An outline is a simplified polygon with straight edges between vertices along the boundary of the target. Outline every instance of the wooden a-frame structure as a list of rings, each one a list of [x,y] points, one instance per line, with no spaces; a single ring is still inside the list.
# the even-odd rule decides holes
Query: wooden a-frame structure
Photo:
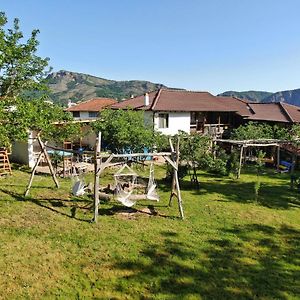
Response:
[[[170,197],[169,204],[170,206],[173,197],[177,198],[180,216],[184,220],[184,215],[182,203],[181,193],[179,183],[178,174],[179,152],[179,137],[177,141],[176,151],[174,151],[174,147],[171,139],[169,139],[171,150],[171,152],[145,153],[114,154],[105,155],[101,154],[101,132],[99,132],[96,142],[94,157],[94,216],[93,221],[97,223],[98,215],[98,211],[100,202],[99,199],[99,192],[100,176],[103,171],[107,168],[116,165],[110,162],[115,158],[124,159],[128,158],[137,157],[154,157],[160,156],[164,158],[173,168],[173,175],[171,195]]]
[[[100,175],[106,168],[116,165],[110,162],[115,158],[124,159],[134,157],[154,157],[160,156],[164,158],[173,168],[173,176],[171,193],[169,203],[170,206],[173,198],[173,196],[177,198],[178,205],[181,219],[184,219],[184,215],[181,194],[179,183],[178,173],[179,155],[179,139],[178,137],[176,148],[176,152],[171,139],[169,139],[171,150],[171,152],[145,153],[116,154],[105,155],[101,154],[101,132],[99,132],[95,147],[94,156],[94,214],[93,221],[97,222],[98,217],[99,199],[99,191]],[[40,137],[40,134],[37,134],[37,139],[41,149],[34,167],[31,173],[30,179],[25,192],[25,196],[28,196],[34,177],[37,168],[43,156],[45,157],[48,166],[53,180],[57,188],[59,188],[59,183],[57,179],[51,161],[46,149],[47,143],[46,141],[44,144]],[[56,148],[54,149],[69,152],[75,152],[75,151]],[[85,153],[91,153],[90,151]]]
[[[40,137],[40,133],[38,133],[37,136],[37,140],[40,146],[41,150],[39,154],[36,162],[35,165],[32,170],[29,182],[24,195],[25,197],[28,196],[34,177],[36,170],[43,156],[45,157],[46,161],[50,171],[50,173],[57,188],[59,188],[59,183],[56,177],[53,166],[52,165],[51,160],[48,154],[46,148],[47,144],[47,140],[44,144]]]

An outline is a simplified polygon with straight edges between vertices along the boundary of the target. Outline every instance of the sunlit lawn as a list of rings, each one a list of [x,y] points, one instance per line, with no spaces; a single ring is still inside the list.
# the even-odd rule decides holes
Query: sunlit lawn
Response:
[[[186,220],[180,220],[176,200],[169,209],[169,185],[161,180],[166,173],[161,166],[156,171],[161,199],[159,203],[143,202],[136,206],[137,212],[130,213],[116,202],[101,204],[99,222],[95,224],[89,222],[92,218],[92,199],[87,196],[75,199],[70,195],[71,179],[59,179],[62,186],[58,191],[48,176],[36,176],[29,197],[24,199],[23,194],[29,178],[29,173],[14,170],[12,177],[0,178],[0,299],[159,299],[300,299],[300,193],[289,190],[289,179],[287,174],[276,174],[272,170],[261,176],[261,187],[257,198],[255,194],[256,175],[245,171],[240,180],[200,173],[201,190],[191,189],[187,176],[182,184],[182,192]],[[107,176],[101,179],[106,185],[112,177]],[[91,174],[86,181],[93,179]],[[149,204],[154,206],[146,210]]]

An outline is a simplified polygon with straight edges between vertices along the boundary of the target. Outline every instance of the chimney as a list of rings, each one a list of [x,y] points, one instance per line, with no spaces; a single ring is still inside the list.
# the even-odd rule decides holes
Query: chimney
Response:
[[[144,96],[144,106],[148,106],[149,104],[149,94],[146,92]]]
[[[69,109],[72,105],[73,104],[71,100],[69,98],[68,100],[68,104],[67,105]]]

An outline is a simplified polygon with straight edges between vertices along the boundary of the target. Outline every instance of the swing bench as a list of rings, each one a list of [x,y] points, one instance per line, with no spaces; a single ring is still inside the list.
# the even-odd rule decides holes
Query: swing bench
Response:
[[[138,186],[137,182],[138,174],[131,168],[125,163],[120,170],[118,170],[114,175],[116,189],[115,187],[115,196],[116,200],[120,202],[124,205],[128,207],[132,207],[139,200],[146,200],[159,201],[159,197],[156,188],[156,184],[154,178],[154,167],[152,162],[150,168],[150,174],[148,182],[146,189],[146,193],[142,194],[138,194],[134,193]]]

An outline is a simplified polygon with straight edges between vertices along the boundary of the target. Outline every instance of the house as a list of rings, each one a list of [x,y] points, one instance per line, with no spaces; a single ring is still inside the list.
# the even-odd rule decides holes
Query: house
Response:
[[[99,116],[99,111],[108,106],[117,103],[117,101],[113,99],[107,98],[95,98],[75,104],[69,102],[69,107],[65,110],[72,113],[75,121],[84,124],[82,127],[83,134],[82,138],[72,145],[72,147],[77,148],[93,148],[95,144],[96,139],[96,135],[91,129],[90,122],[95,121]],[[12,149],[11,160],[15,162],[27,165],[31,168],[34,166],[40,151],[40,147],[36,139],[37,132],[30,130],[28,139],[26,142],[22,141],[18,141],[14,142]],[[53,141],[48,144],[54,145],[56,141]]]
[[[207,92],[188,91],[184,90],[166,89],[162,89],[152,92],[111,105],[110,108],[115,109],[122,109],[131,108],[137,110],[143,110],[145,113],[145,119],[152,122],[154,129],[166,135],[173,135],[178,133],[178,131],[183,131],[188,133],[197,132],[218,137],[222,136],[225,130],[236,127],[249,121],[254,121],[280,123],[296,123],[300,122],[300,112],[298,107],[292,105],[280,103],[272,103],[266,104],[252,103],[233,97],[225,97],[215,96]]]
[[[188,133],[195,132],[208,133],[218,135],[223,133],[227,128],[240,125],[243,121],[243,117],[250,114],[245,101],[229,97],[218,97],[214,96],[208,92],[200,92],[180,90],[164,89],[148,93],[143,96],[136,97],[113,105],[110,108],[117,109],[125,109],[127,106],[137,110],[145,110],[145,118],[152,121],[154,129],[168,135],[173,135],[178,133],[178,131],[183,131]]]
[[[99,116],[99,112],[106,107],[114,104],[118,102],[117,101],[113,99],[109,98],[94,98],[89,100],[77,103],[78,104],[69,105],[69,107],[65,110],[72,113],[74,118],[77,119],[85,119],[83,120],[92,119],[97,119]]]
[[[113,99],[109,98],[94,98],[92,99],[74,104],[67,108],[66,111],[71,112],[73,115],[74,119],[78,121],[81,120],[86,122],[85,126],[82,126],[83,136],[78,143],[79,147],[87,148],[91,148],[95,145],[96,137],[95,133],[91,129],[90,124],[86,121],[93,121],[99,118],[100,111],[109,106],[117,103],[117,101]]]

